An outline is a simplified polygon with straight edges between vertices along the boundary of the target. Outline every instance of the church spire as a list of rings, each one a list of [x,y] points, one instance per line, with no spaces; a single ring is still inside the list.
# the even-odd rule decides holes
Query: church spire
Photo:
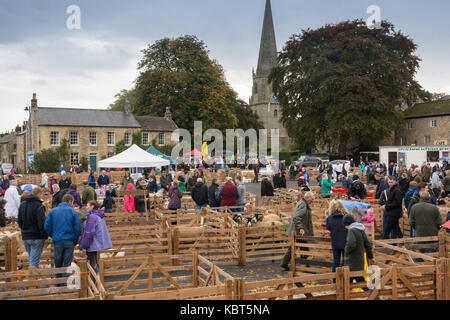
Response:
[[[277,52],[273,20],[270,0],[266,0],[266,3],[264,19],[262,33],[260,46],[259,57],[256,75],[257,77],[261,77],[268,76],[271,70],[276,66],[277,56]]]

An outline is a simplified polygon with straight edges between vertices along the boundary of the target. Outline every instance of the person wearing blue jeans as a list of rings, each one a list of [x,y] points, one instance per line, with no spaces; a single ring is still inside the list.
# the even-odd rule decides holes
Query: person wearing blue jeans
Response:
[[[17,219],[22,235],[22,239],[27,252],[29,256],[29,266],[32,267],[39,268],[40,258],[48,237],[44,227],[45,221],[45,209],[40,198],[42,192],[40,188],[34,188],[31,193],[21,204],[19,208],[18,219]]]
[[[332,214],[326,218],[326,227],[330,232],[332,245],[333,259],[333,263],[332,272],[335,272],[337,268],[344,265],[344,252],[348,230],[344,227],[343,218],[347,211],[344,206],[342,202],[338,200],[332,200],[329,207],[328,212]]]
[[[29,267],[34,267],[38,269],[39,267],[40,259],[44,246],[45,240],[41,239],[38,239],[34,240],[23,240],[25,248],[29,256]]]
[[[45,229],[48,235],[52,238],[54,245],[54,256],[55,268],[69,267],[72,262],[74,248],[79,241],[80,233],[80,221],[77,212],[72,207],[74,199],[70,194],[65,194],[61,203],[55,208],[51,210],[45,222]],[[66,273],[56,274],[56,278],[66,277],[70,276]],[[59,286],[64,286],[67,284],[59,284]]]

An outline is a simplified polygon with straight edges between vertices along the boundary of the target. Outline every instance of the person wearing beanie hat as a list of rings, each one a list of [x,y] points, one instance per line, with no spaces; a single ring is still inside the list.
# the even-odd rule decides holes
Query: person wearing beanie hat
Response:
[[[353,224],[354,222],[355,224],[355,221],[353,217],[353,215],[348,214],[350,215],[345,215],[343,218],[343,223],[345,227],[347,227]]]
[[[375,264],[374,258],[372,250],[372,246],[365,232],[365,228],[363,224],[356,222],[353,216],[351,214],[344,216],[343,221],[344,226],[348,231],[346,240],[346,244],[344,252],[344,266],[348,266],[351,271],[363,271],[365,263],[364,253],[366,253],[369,265]],[[351,282],[356,279],[356,282],[364,282],[364,277],[356,277],[351,279]],[[363,288],[364,292],[368,290],[367,288]]]

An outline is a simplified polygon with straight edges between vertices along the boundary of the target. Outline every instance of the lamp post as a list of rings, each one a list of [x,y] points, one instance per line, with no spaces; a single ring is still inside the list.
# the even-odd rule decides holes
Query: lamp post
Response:
[[[32,152],[32,143],[31,134],[32,136],[31,129],[31,107],[30,107],[27,105],[24,110],[25,112],[26,110],[29,114],[29,122],[28,120],[29,128],[29,152]],[[29,170],[30,165],[28,157],[28,152],[27,154],[27,158],[26,162],[28,163],[27,166]]]

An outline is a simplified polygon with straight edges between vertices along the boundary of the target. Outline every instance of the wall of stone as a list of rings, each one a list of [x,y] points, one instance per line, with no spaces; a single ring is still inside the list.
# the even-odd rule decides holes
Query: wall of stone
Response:
[[[413,144],[421,146],[433,146],[439,141],[447,142],[443,145],[449,145],[450,141],[450,116],[443,116],[439,117],[434,117],[414,119],[406,119],[406,122],[412,122],[412,129],[407,129],[407,127],[401,131],[399,137],[406,137],[406,145],[410,145]],[[431,128],[430,125],[431,120],[437,120],[437,128]],[[425,136],[430,136],[430,143],[426,143]]]
[[[107,136],[108,132],[115,132],[115,143],[116,143],[124,139],[125,133],[133,134],[134,132],[139,131],[139,128],[118,128],[96,127],[70,127],[48,126],[39,126],[39,150],[43,150],[52,148],[56,148],[56,146],[51,146],[50,139],[51,132],[55,131],[59,132],[60,144],[64,138],[70,142],[70,131],[78,131],[78,146],[70,146],[71,152],[77,152],[80,160],[85,155],[89,160],[89,155],[93,153],[97,154],[97,159],[100,160],[108,156],[108,153],[115,153],[115,144],[110,146],[107,143]],[[97,146],[91,146],[90,144],[90,132],[97,132]]]

